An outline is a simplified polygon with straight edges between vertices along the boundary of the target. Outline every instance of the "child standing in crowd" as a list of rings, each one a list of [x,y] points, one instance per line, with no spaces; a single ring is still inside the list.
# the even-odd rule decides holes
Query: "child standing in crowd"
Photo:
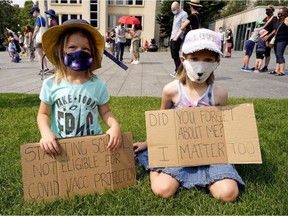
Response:
[[[18,55],[16,46],[14,42],[14,38],[13,37],[9,37],[8,40],[8,51],[12,62],[19,63],[20,60],[19,55]]]
[[[105,123],[110,127],[106,132],[109,136],[109,142],[107,148],[111,150],[116,150],[122,145],[120,127],[111,111],[109,105],[109,97],[106,85],[104,81],[96,77],[92,72],[101,67],[102,55],[104,47],[104,40],[100,33],[85,20],[72,20],[65,21],[62,25],[49,28],[43,35],[43,48],[49,61],[55,65],[55,75],[44,80],[40,95],[41,102],[37,118],[38,125],[41,135],[40,146],[46,153],[53,154],[60,154],[60,149],[57,143],[56,138],[102,134],[102,130],[98,120],[98,112]],[[50,116],[51,118],[51,129],[50,126]]]
[[[260,29],[259,36],[260,36],[257,41],[256,50],[256,56],[255,67],[254,72],[258,73],[260,70],[262,64],[263,58],[264,60],[266,48],[268,44],[268,42],[264,41],[263,38],[268,32],[267,30],[263,29],[261,31]]]
[[[161,109],[166,109],[183,108],[205,106],[223,106],[227,105],[227,91],[221,86],[214,84],[214,72],[220,62],[221,48],[221,39],[217,33],[207,29],[197,29],[188,33],[182,47],[183,56],[181,56],[181,63],[178,69],[176,79],[165,86],[162,93],[162,98]],[[143,143],[135,143],[134,146],[138,161],[142,165],[150,172],[151,189],[157,195],[166,198],[173,196],[179,187],[189,188],[198,187],[204,187],[208,189],[214,198],[227,202],[234,201],[237,197],[239,193],[238,186],[244,186],[244,183],[233,165],[213,165],[193,167],[178,167],[150,168],[148,166],[147,142]]]
[[[255,44],[259,37],[259,33],[264,27],[264,23],[262,20],[258,20],[256,23],[256,26],[253,31],[250,37],[245,43],[245,55],[243,59],[243,65],[241,68],[242,71],[248,72],[252,72],[254,71],[250,68],[249,67],[249,61],[254,49]]]

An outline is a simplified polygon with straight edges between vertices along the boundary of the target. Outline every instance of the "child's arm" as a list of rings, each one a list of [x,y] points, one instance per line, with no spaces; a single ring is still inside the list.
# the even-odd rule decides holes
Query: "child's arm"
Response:
[[[227,90],[223,87],[219,85],[216,85],[215,83],[214,87],[215,103],[216,106],[226,106],[228,102],[228,95]]]
[[[105,104],[100,106],[99,106],[98,110],[99,110],[100,115],[105,123],[110,127],[106,132],[109,136],[109,142],[107,148],[114,151],[115,150],[116,150],[121,146],[122,142],[121,132],[120,127],[116,119],[111,111],[108,103]]]
[[[37,121],[38,125],[41,135],[40,146],[42,150],[49,154],[58,154],[60,153],[60,149],[57,142],[56,141],[56,137],[52,132],[50,128],[50,123],[51,107],[43,102],[41,102],[37,117]]]
[[[169,83],[163,88],[161,100],[161,106],[160,108],[161,110],[166,109],[170,109],[175,102],[177,97],[178,97],[178,89],[174,81],[173,81]]]

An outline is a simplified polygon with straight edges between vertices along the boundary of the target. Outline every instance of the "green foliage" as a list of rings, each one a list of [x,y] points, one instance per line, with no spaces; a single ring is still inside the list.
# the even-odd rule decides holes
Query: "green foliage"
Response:
[[[157,22],[160,26],[160,32],[165,34],[166,36],[170,36],[172,31],[173,19],[173,15],[171,11],[171,5],[173,1],[169,0],[164,0],[161,5],[160,12],[157,16],[156,19]]]
[[[128,188],[102,195],[93,194],[84,196],[78,196],[71,200],[58,199],[51,202],[24,205],[23,198],[20,153],[20,144],[36,142],[41,138],[37,128],[36,119],[39,103],[38,95],[14,94],[0,94],[0,152],[0,159],[1,163],[0,170],[0,215],[132,215],[262,215],[286,215],[288,211],[287,181],[288,177],[288,162],[287,158],[288,150],[288,127],[287,122],[288,108],[288,99],[230,99],[228,104],[254,103],[256,117],[263,162],[263,164],[255,165],[237,165],[237,169],[246,184],[246,188],[242,192],[238,200],[233,203],[224,203],[214,199],[202,189],[179,189],[175,196],[169,199],[162,199],[157,197],[151,192],[148,174],[140,167],[136,168],[137,178],[137,184]],[[160,98],[146,97],[112,97],[110,103],[112,111],[117,117],[121,125],[122,131],[132,131],[134,142],[145,140],[145,128],[144,111],[149,110],[158,110],[160,106]]]
[[[0,34],[4,33],[6,28],[8,28],[14,31],[15,32],[20,31],[24,32],[24,28],[28,23],[33,30],[35,19],[30,13],[30,10],[33,5],[34,4],[32,0],[29,0],[25,1],[24,8],[19,8],[19,6],[17,5],[11,6],[12,0],[2,0],[4,1],[0,1]]]

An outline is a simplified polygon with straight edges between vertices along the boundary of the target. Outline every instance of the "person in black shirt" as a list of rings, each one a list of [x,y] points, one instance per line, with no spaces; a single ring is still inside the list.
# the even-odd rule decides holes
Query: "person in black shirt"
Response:
[[[264,41],[268,41],[268,43],[270,42],[274,35],[276,31],[277,25],[278,20],[276,16],[273,14],[275,10],[274,9],[273,5],[268,5],[266,8],[266,15],[267,15],[263,20],[265,23],[268,22],[270,23],[264,28],[268,31],[268,34],[264,37],[263,38]],[[259,71],[263,72],[267,72],[268,70],[268,66],[270,62],[270,57],[271,49],[268,45],[268,47],[266,47],[265,56],[265,66]]]
[[[288,12],[286,7],[283,7],[279,9],[278,16],[279,19],[275,42],[274,48],[276,57],[276,67],[275,71],[269,72],[271,74],[275,74],[275,76],[283,76],[285,73],[285,65],[284,52],[288,43]]]

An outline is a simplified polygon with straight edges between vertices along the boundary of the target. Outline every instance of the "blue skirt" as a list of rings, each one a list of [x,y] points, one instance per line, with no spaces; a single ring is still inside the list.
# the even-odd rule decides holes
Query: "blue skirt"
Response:
[[[214,183],[219,180],[228,179],[232,179],[237,181],[239,187],[244,187],[245,185],[242,179],[233,165],[229,164],[219,165],[209,165],[193,167],[179,167],[157,168],[148,168],[148,151],[146,150],[138,153],[136,158],[140,165],[144,166],[147,171],[151,171],[162,172],[171,176],[179,182],[182,187],[189,189],[195,187],[206,187]]]

